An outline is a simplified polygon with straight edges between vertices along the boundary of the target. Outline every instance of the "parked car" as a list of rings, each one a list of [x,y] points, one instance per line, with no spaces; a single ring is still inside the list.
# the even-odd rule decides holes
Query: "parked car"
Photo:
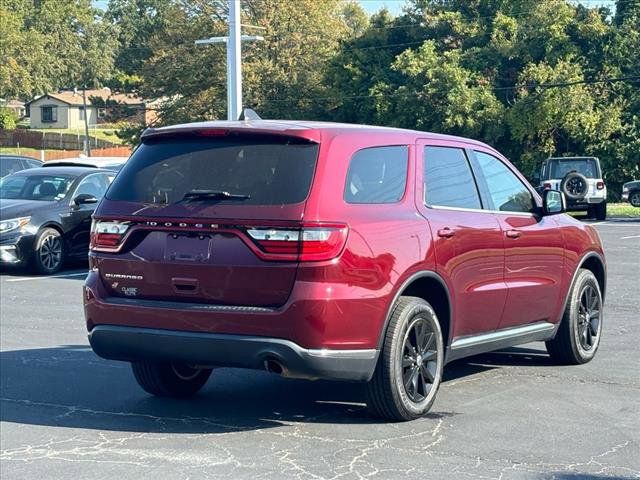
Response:
[[[539,184],[538,191],[553,189],[562,191],[567,199],[567,210],[572,211],[586,211],[589,217],[594,217],[600,220],[606,220],[606,205],[607,191],[598,157],[554,157],[547,159],[543,162],[539,171],[534,173],[534,182]]]
[[[69,158],[54,160],[50,160],[46,162],[42,166],[46,167],[77,166],[99,168],[115,171],[119,171],[126,162],[128,157],[88,157],[82,156],[80,157]]]
[[[19,155],[10,155],[0,154],[0,178],[4,177],[13,173],[23,170],[42,166],[43,162],[33,158]]]
[[[147,130],[138,149],[120,172],[93,216],[90,267],[83,294],[87,328],[92,349],[101,357],[130,362],[139,385],[153,395],[183,397],[199,392],[216,366],[262,369],[287,377],[367,382],[367,404],[378,416],[401,420],[415,419],[429,411],[440,384],[445,363],[458,358],[533,341],[544,341],[553,360],[576,365],[593,359],[602,333],[602,307],[606,282],[604,254],[596,229],[561,213],[566,209],[562,192],[545,190],[542,197],[498,151],[475,140],[415,131],[331,123],[253,120],[240,122],[209,122]]]
[[[635,180],[623,184],[622,193],[622,201],[628,202],[632,205],[636,207],[640,207],[640,180]]]
[[[49,274],[57,272],[63,265],[66,258],[79,258],[86,257],[88,251],[92,213],[116,174],[112,171],[81,167],[48,167],[21,171],[3,178],[0,182],[0,265],[11,265],[32,266],[38,273]]]

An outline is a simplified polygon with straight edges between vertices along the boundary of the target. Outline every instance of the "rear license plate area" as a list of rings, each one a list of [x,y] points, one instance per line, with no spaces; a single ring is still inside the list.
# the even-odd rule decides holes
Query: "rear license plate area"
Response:
[[[173,234],[168,234],[166,239],[164,259],[167,261],[176,262],[201,263],[209,260],[211,255],[211,237],[206,235],[195,235]]]

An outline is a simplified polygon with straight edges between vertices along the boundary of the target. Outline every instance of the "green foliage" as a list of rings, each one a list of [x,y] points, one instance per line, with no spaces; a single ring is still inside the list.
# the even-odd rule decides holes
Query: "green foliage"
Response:
[[[11,130],[16,128],[17,119],[14,113],[9,109],[4,107],[0,107],[0,129]]]
[[[369,17],[356,0],[242,0],[242,23],[262,28],[243,27],[243,33],[264,35],[264,42],[242,42],[244,100],[266,118],[300,118],[381,124],[468,136],[488,142],[509,156],[527,174],[547,155],[599,155],[611,193],[619,190],[619,184],[640,174],[640,0],[617,0],[615,11],[567,0],[409,0],[402,14],[394,18],[384,9]],[[154,105],[158,125],[226,117],[226,55],[224,45],[194,46],[195,39],[227,35],[227,0],[110,0],[106,12],[95,11],[90,0],[0,0],[0,98],[28,97],[56,88],[102,84],[158,101]],[[119,137],[137,143],[141,126],[125,124],[118,129]]]
[[[36,95],[60,89],[84,85],[97,86],[110,77],[116,44],[114,36],[114,28],[101,19],[97,10],[92,7],[90,0],[71,0],[67,1],[51,0],[1,0],[0,8],[0,97],[29,99]]]

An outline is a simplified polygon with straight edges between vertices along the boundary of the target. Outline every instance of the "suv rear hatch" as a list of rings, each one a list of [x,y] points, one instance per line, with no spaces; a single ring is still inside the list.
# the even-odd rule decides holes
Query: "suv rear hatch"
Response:
[[[223,130],[197,130],[150,137],[143,141],[113,183],[95,215],[92,236],[93,265],[97,267],[110,296],[155,300],[241,306],[276,307],[285,304],[293,287],[301,251],[304,207],[310,188],[318,156],[319,144],[304,138]],[[323,230],[316,225],[310,232]]]

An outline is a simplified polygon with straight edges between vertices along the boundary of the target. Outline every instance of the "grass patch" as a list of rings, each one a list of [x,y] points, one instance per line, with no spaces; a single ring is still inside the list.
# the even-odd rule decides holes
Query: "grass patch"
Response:
[[[89,137],[104,140],[116,144],[123,144],[123,141],[117,136],[115,128],[89,128]],[[32,131],[41,132],[70,134],[82,137],[84,136],[84,128],[77,129],[29,129]]]
[[[607,206],[607,216],[616,217],[640,218],[640,208],[635,207],[628,203],[609,203]]]
[[[640,208],[635,207],[628,203],[607,203],[607,218],[611,217],[634,218],[640,218]],[[567,212],[568,214],[577,218],[586,218],[586,212]]]

